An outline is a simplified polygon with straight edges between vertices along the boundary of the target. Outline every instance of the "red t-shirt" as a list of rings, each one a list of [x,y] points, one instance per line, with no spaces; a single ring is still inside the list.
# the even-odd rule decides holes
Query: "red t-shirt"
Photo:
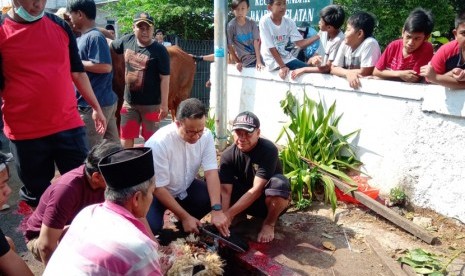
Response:
[[[444,74],[450,71],[455,68],[460,68],[465,69],[465,64],[460,64],[461,54],[460,48],[457,41],[455,40],[441,46],[434,56],[431,61],[431,65],[437,74]]]
[[[84,170],[84,165],[83,165],[63,175],[54,183],[48,187],[41,197],[37,207],[27,222],[25,235],[27,240],[35,238],[39,236],[40,230],[42,224],[55,229],[61,229],[70,224],[76,215],[85,207],[94,204],[104,202],[104,189],[93,190],[87,180]]]
[[[399,39],[392,42],[388,45],[378,61],[375,67],[379,70],[390,70],[394,71],[407,70],[414,70],[418,75],[420,72],[420,67],[424,66],[430,61],[433,56],[433,48],[432,44],[428,42],[424,42],[418,49],[404,58],[403,55],[403,39]]]
[[[54,15],[46,13],[44,17],[34,23],[19,23],[6,16],[0,21],[0,61],[1,65],[0,78],[3,83],[2,93],[3,103],[2,109],[5,123],[4,133],[9,139],[16,140],[35,139],[84,125],[77,111],[77,104],[71,76],[71,72],[85,72],[78,54],[76,40],[69,27],[65,22]]]

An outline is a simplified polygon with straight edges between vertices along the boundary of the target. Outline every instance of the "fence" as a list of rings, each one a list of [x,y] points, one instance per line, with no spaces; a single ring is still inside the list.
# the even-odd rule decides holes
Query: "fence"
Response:
[[[209,108],[210,93],[210,89],[205,86],[206,82],[210,79],[210,63],[203,61],[197,63],[197,70],[194,78],[194,82],[191,94],[191,97],[197,98],[203,102]],[[182,48],[185,52],[196,55],[205,55],[213,53],[213,41],[205,40],[187,40],[176,38],[171,42],[177,45]]]

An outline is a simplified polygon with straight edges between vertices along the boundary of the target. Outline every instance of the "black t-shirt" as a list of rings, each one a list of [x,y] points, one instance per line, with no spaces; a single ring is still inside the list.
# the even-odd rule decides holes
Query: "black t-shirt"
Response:
[[[1,229],[0,230],[0,257],[4,256],[10,249],[10,247]]]
[[[257,145],[249,152],[244,153],[239,150],[235,144],[226,149],[221,156],[219,175],[221,183],[235,184],[234,193],[238,193],[243,194],[252,187],[255,176],[268,180],[275,174],[282,174],[282,166],[278,156],[278,151],[275,145],[270,141],[263,138],[259,138]]]
[[[125,84],[124,98],[129,104],[148,105],[157,105],[161,103],[160,75],[170,75],[170,61],[168,52],[165,46],[155,42],[145,48],[138,45],[134,34],[130,34],[112,42],[112,47],[117,54],[124,54],[125,66]]]

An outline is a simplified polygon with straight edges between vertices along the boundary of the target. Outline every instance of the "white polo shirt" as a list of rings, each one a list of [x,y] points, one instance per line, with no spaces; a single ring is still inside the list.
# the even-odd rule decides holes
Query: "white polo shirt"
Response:
[[[212,133],[206,127],[201,137],[195,144],[191,144],[184,141],[178,133],[178,128],[174,122],[158,130],[144,145],[151,148],[153,152],[156,187],[164,187],[170,192],[173,197],[177,197],[187,190],[201,167],[206,171],[218,169],[215,146]]]

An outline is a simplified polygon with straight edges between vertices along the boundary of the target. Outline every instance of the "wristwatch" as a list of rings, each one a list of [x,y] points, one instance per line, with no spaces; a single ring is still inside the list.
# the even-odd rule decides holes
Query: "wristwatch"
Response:
[[[215,204],[212,206],[211,207],[213,211],[218,211],[222,210],[222,205],[220,204]]]

